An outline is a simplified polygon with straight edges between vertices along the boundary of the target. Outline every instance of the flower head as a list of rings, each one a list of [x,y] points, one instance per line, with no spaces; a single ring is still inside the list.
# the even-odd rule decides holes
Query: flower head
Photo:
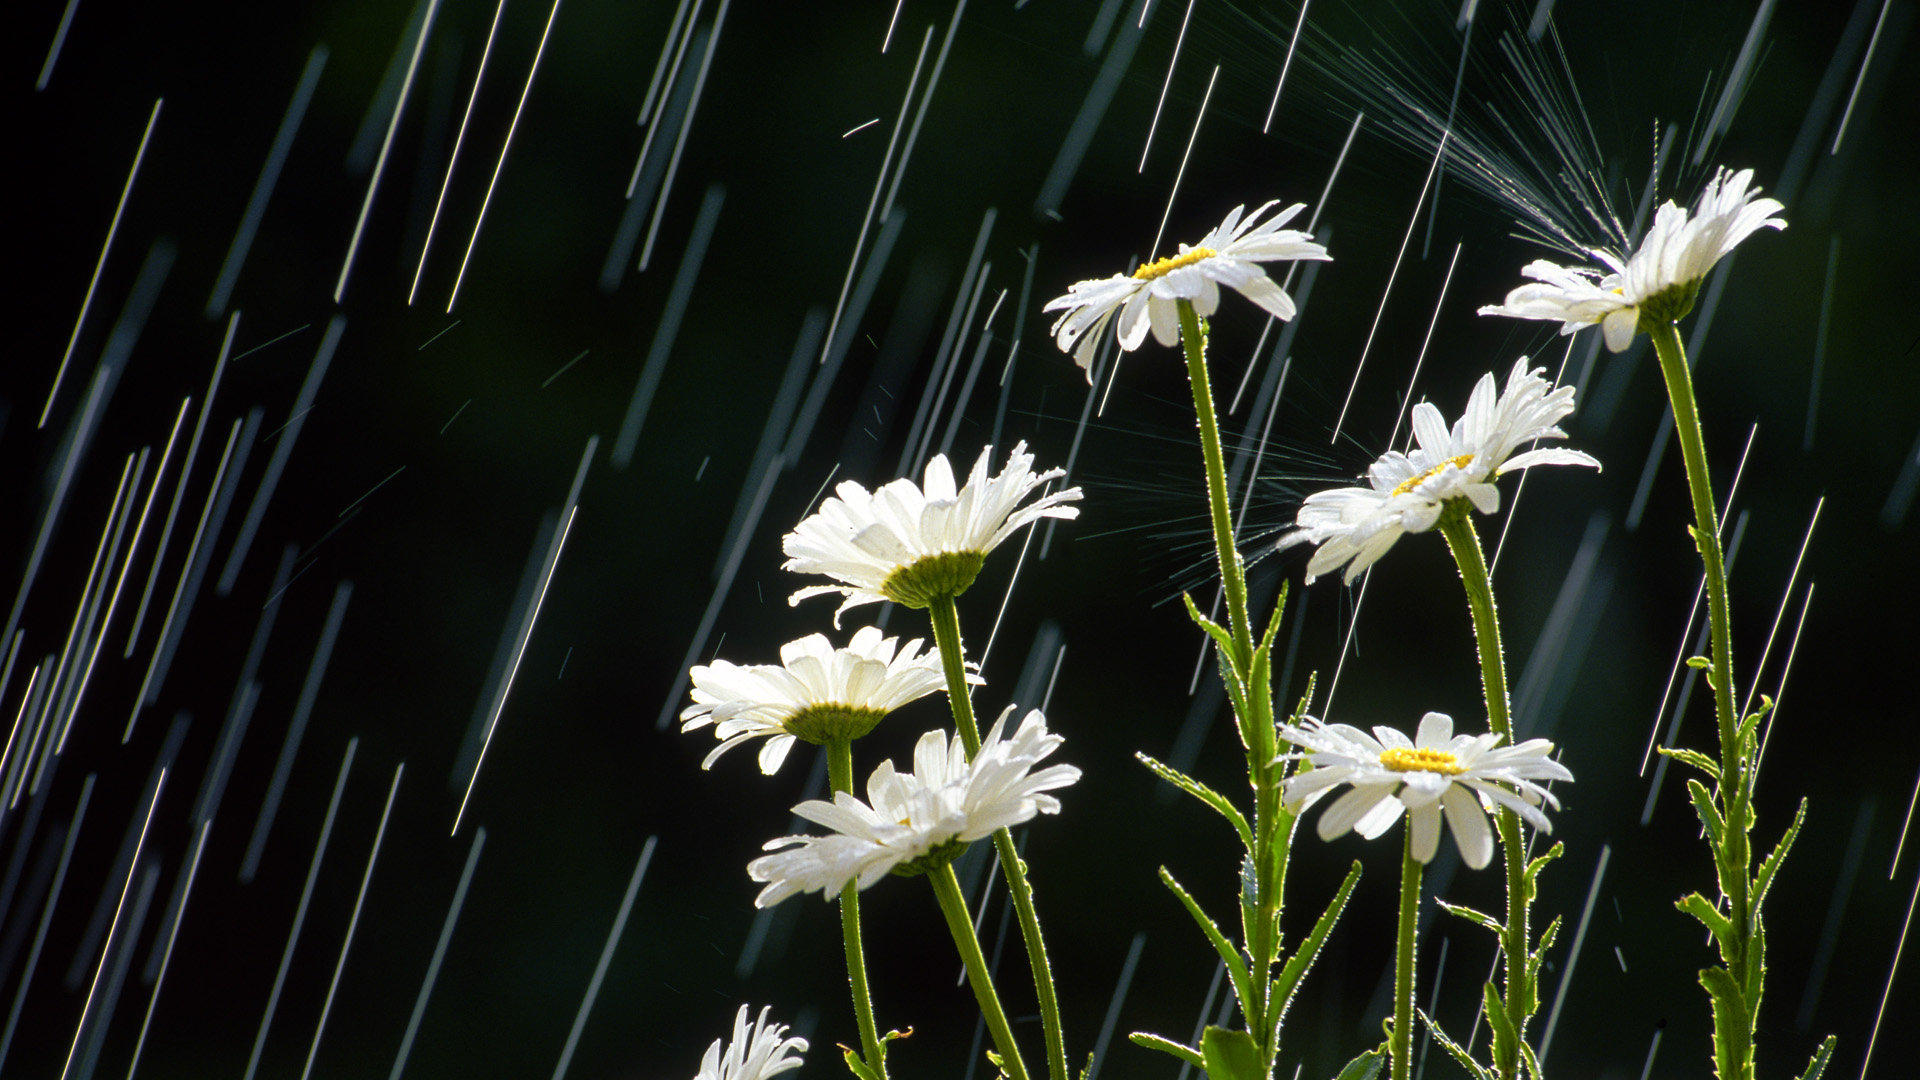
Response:
[[[957,855],[965,844],[1044,813],[1058,813],[1061,803],[1047,792],[1075,783],[1081,770],[1065,764],[1032,771],[1065,740],[1047,730],[1044,715],[1030,710],[1010,739],[1002,736],[1011,706],[999,718],[970,762],[961,739],[937,730],[925,733],[914,748],[914,772],[898,773],[891,762],[883,762],[869,777],[866,801],[842,791],[830,802],[812,799],[793,808],[796,815],[834,830],[825,836],[800,835],[777,838],[764,846],[770,853],[748,864],[750,878],[768,884],[755,900],[756,907],[767,908],[796,893],[818,891],[831,898],[851,881],[863,890],[889,873],[914,874],[943,865]]]
[[[1271,200],[1243,219],[1244,206],[1237,207],[1196,245],[1180,244],[1176,255],[1145,264],[1132,273],[1082,281],[1071,286],[1068,293],[1049,302],[1042,310],[1063,312],[1051,329],[1061,349],[1072,354],[1091,380],[1091,361],[1102,329],[1119,313],[1118,340],[1122,350],[1138,349],[1150,328],[1158,343],[1170,347],[1179,341],[1178,301],[1189,301],[1201,317],[1211,316],[1217,308],[1221,284],[1233,288],[1280,320],[1292,319],[1296,308],[1287,293],[1257,264],[1276,260],[1331,259],[1325,248],[1300,231],[1281,228],[1305,206],[1296,203],[1263,222],[1258,219],[1278,202]]]
[[[1279,735],[1305,749],[1302,754],[1314,767],[1287,780],[1282,796],[1290,811],[1297,814],[1343,783],[1351,786],[1322,813],[1317,826],[1322,840],[1332,840],[1353,829],[1369,840],[1384,834],[1405,811],[1409,815],[1413,857],[1424,864],[1436,854],[1443,815],[1468,866],[1478,870],[1490,862],[1494,842],[1484,810],[1494,804],[1510,807],[1541,831],[1550,831],[1550,822],[1537,807],[1543,801],[1558,809],[1558,801],[1536,780],[1572,781],[1572,773],[1550,757],[1554,747],[1546,739],[1533,739],[1512,747],[1498,747],[1499,734],[1454,735],[1450,716],[1430,711],[1423,716],[1413,740],[1395,728],[1377,725],[1370,735],[1346,724],[1326,724],[1309,717],[1303,726],[1279,725]]]
[[[870,626],[856,632],[847,646],[836,649],[825,635],[813,634],[782,646],[780,665],[737,665],[721,659],[691,669],[693,704],[680,714],[684,732],[711,725],[720,743],[701,763],[707,769],[725,752],[753,738],[767,738],[759,756],[762,772],[770,776],[780,768],[796,738],[817,744],[863,736],[889,713],[945,685],[940,656],[916,639],[903,645]]]
[[[1616,353],[1625,349],[1645,316],[1665,323],[1676,320],[1689,312],[1703,276],[1742,241],[1761,228],[1783,229],[1787,222],[1776,216],[1785,206],[1773,198],[1756,198],[1759,189],[1750,188],[1752,169],[1730,174],[1722,168],[1707,185],[1691,214],[1669,201],[1658,208],[1653,225],[1633,253],[1625,257],[1597,248],[1589,252],[1606,268],[1566,267],[1539,259],[1522,268],[1522,275],[1536,282],[1511,290],[1503,304],[1482,307],[1479,313],[1562,322],[1561,334],[1570,334],[1591,324],[1601,324],[1607,346]]]
[[[1462,417],[1449,428],[1437,407],[1423,401],[1411,411],[1416,446],[1409,454],[1391,450],[1368,468],[1368,487],[1344,487],[1307,496],[1297,516],[1297,529],[1280,539],[1282,549],[1304,541],[1318,545],[1304,575],[1307,582],[1344,564],[1347,583],[1383,555],[1403,534],[1431,529],[1448,503],[1463,498],[1483,514],[1498,512],[1500,501],[1494,477],[1540,464],[1600,466],[1598,461],[1583,452],[1556,447],[1513,452],[1523,445],[1544,438],[1566,438],[1556,423],[1574,410],[1574,388],[1553,386],[1521,357],[1510,371],[1504,390],[1496,394],[1492,372],[1478,379]]]
[[[1024,501],[1036,488],[1065,474],[1061,469],[1034,472],[1033,458],[1019,442],[999,476],[987,476],[992,447],[984,448],[963,486],[958,487],[945,454],[935,455],[926,467],[923,486],[902,477],[871,492],[852,480],[841,483],[821,507],[783,538],[787,570],[830,577],[840,584],[808,586],[793,593],[791,604],[818,594],[839,593],[846,597],[834,618],[852,606],[890,600],[921,609],[937,598],[958,596],[970,586],[992,550],[1019,529],[1042,518],[1075,518],[1079,509],[1059,504],[1080,499],[1079,487],[1048,493],[1031,502]]]
[[[806,1039],[786,1036],[788,1025],[768,1022],[769,1008],[763,1008],[757,1018],[749,1025],[748,1018],[750,1006],[742,1005],[736,1015],[731,1041],[715,1040],[706,1051],[695,1080],[764,1080],[803,1065],[800,1055],[810,1047]]]

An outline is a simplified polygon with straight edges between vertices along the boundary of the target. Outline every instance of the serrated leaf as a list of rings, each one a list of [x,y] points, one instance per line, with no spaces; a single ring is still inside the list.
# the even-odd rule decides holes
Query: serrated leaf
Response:
[[[1244,1005],[1252,1000],[1251,978],[1246,960],[1220,930],[1215,922],[1164,866],[1158,871],[1161,881],[1181,902],[1226,965],[1237,996]]]
[[[1278,1045],[1278,1033],[1282,1020],[1301,981],[1313,965],[1333,927],[1340,917],[1362,873],[1361,862],[1355,860],[1341,885],[1295,954],[1289,958],[1270,988],[1270,1044]]]
[[[1186,792],[1223,816],[1236,830],[1244,847],[1251,851],[1254,841],[1254,834],[1244,816],[1227,798],[1200,781],[1144,753],[1136,753],[1136,758],[1162,779]]]
[[[1563,842],[1555,842],[1547,851],[1531,860],[1524,869],[1524,877],[1530,888],[1536,880],[1540,872],[1549,864],[1563,855],[1565,850]]]
[[[1387,1060],[1387,1054],[1379,1048],[1362,1052],[1341,1069],[1334,1080],[1376,1080]]]
[[[1498,989],[1490,979],[1484,986],[1483,997],[1483,1010],[1488,1020],[1495,1062],[1510,1061],[1516,1056],[1517,1036]]]
[[[1723,968],[1704,968],[1699,971],[1699,981],[1712,1000],[1714,1057],[1717,1075],[1723,1080],[1730,1080],[1747,1075],[1744,1069],[1745,1062],[1750,1057],[1752,1018],[1731,975]]]
[[[1311,701],[1317,689],[1317,671],[1308,675],[1306,689],[1298,700],[1295,708],[1289,718],[1289,723],[1296,725],[1306,716]]]
[[[1156,1034],[1145,1032],[1135,1032],[1129,1035],[1130,1041],[1142,1047],[1162,1052],[1177,1058],[1197,1068],[1205,1069],[1205,1063],[1200,1051]]]
[[[1210,1080],[1264,1080],[1265,1069],[1258,1049],[1249,1033],[1208,1026],[1204,1031],[1201,1049],[1205,1071]]]
[[[1693,807],[1707,834],[1711,844],[1716,848],[1720,847],[1725,829],[1725,823],[1708,790],[1697,778],[1687,778],[1686,785]]]
[[[1718,762],[1703,753],[1689,749],[1681,748],[1660,747],[1656,750],[1664,756],[1680,761],[1701,771],[1717,784],[1720,780],[1721,772]]]
[[[1442,900],[1436,898],[1435,902],[1445,911],[1487,929],[1498,936],[1504,933],[1504,924],[1494,917],[1471,907]]]
[[[1183,600],[1189,617],[1210,636],[1218,647],[1223,669],[1232,676],[1228,686],[1230,690],[1237,684],[1244,689],[1244,673],[1239,670],[1235,655],[1236,645],[1230,631],[1202,613],[1189,594],[1183,593]],[[1238,700],[1244,702],[1244,693]]]
[[[1837,1045],[1837,1036],[1829,1034],[1822,1042],[1813,1055],[1806,1069],[1798,1080],[1820,1080],[1823,1073]]]
[[[1526,966],[1528,978],[1527,986],[1530,991],[1537,986],[1539,972],[1545,956],[1552,948],[1562,924],[1561,916],[1556,915],[1550,921],[1540,936],[1538,944],[1529,954]],[[1525,1015],[1530,1016],[1537,1011],[1538,1003],[1536,998],[1530,994],[1524,1010]]]
[[[1793,821],[1774,848],[1763,861],[1755,880],[1752,903],[1753,908],[1757,910],[1764,900],[1778,871],[1793,843],[1805,819],[1808,806],[1808,800],[1803,798],[1800,802]]]
[[[1416,1010],[1417,1014],[1437,1042],[1476,1080],[1497,1080],[1494,1071],[1484,1066],[1473,1058],[1468,1050],[1444,1032],[1434,1020],[1423,1011]]]
[[[1717,909],[1715,905],[1696,891],[1676,902],[1677,908],[1694,916],[1712,934],[1724,958],[1732,956],[1733,940],[1733,927],[1731,921]]]

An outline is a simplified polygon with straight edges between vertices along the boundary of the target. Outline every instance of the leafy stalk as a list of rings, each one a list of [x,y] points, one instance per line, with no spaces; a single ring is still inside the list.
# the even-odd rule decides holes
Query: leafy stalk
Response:
[[[1755,1034],[1764,975],[1764,931],[1759,902],[1799,828],[1806,805],[1755,879],[1752,873],[1751,833],[1755,819],[1752,801],[1756,728],[1772,703],[1764,700],[1761,709],[1746,718],[1738,715],[1734,702],[1729,591],[1719,533],[1719,523],[1701,424],[1684,350],[1673,318],[1646,313],[1640,323],[1653,342],[1672,409],[1695,519],[1691,532],[1705,571],[1711,643],[1708,669],[1719,739],[1720,759],[1710,767],[1689,759],[1715,782],[1711,797],[1696,780],[1688,785],[1713,854],[1721,902],[1712,905],[1696,892],[1677,903],[1712,931],[1722,965],[1700,970],[1700,982],[1712,1002],[1714,1065],[1720,1080],[1754,1080]]]

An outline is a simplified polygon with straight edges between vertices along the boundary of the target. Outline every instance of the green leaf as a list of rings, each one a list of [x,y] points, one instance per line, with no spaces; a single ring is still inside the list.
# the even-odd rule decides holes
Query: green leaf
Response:
[[[1719,947],[1723,957],[1731,957],[1734,944],[1734,929],[1731,921],[1717,909],[1715,905],[1696,891],[1676,902],[1677,908],[1692,915],[1710,931]]]
[[[1205,1069],[1205,1062],[1199,1051],[1156,1034],[1145,1032],[1134,1032],[1128,1038],[1137,1045],[1162,1052],[1177,1058],[1197,1068]]]
[[[1546,852],[1530,861],[1524,870],[1524,878],[1528,886],[1529,898],[1534,894],[1534,885],[1540,872],[1549,864],[1564,854],[1564,844],[1556,841]]]
[[[1210,1080],[1265,1080],[1265,1070],[1258,1047],[1249,1033],[1210,1026],[1205,1029],[1202,1039],[1202,1054],[1205,1070]]]
[[[1837,1045],[1837,1036],[1829,1034],[1820,1044],[1799,1080],[1820,1080],[1823,1073]]]
[[[1658,747],[1657,751],[1661,754],[1692,766],[1704,773],[1717,784],[1720,780],[1721,772],[1718,762],[1702,752],[1681,748]]]
[[[1686,665],[1691,668],[1701,670],[1710,670],[1711,666],[1711,662],[1708,657],[1696,655],[1686,659]]]
[[[1270,695],[1271,665],[1271,651],[1276,631],[1279,627],[1287,596],[1285,582],[1266,628],[1253,652],[1248,683],[1256,692]]]
[[[846,1064],[851,1073],[859,1080],[878,1080],[876,1075],[861,1059],[858,1051],[843,1047],[843,1056]]]
[[[1164,866],[1158,871],[1161,881],[1183,904],[1226,965],[1237,996],[1243,1006],[1252,1001],[1251,978],[1246,960],[1224,935],[1214,921]]]
[[[1282,1020],[1301,981],[1314,963],[1333,927],[1340,917],[1362,873],[1361,862],[1355,860],[1345,878],[1326,908],[1295,954],[1290,957],[1271,986],[1270,1043],[1278,1046],[1278,1033]]]
[[[1384,1046],[1361,1052],[1340,1070],[1335,1080],[1376,1080],[1388,1059]]]
[[[1239,835],[1244,847],[1251,851],[1254,843],[1254,834],[1243,814],[1225,797],[1202,782],[1144,753],[1136,753],[1136,758],[1157,775],[1210,807],[1227,819]]]
[[[1243,673],[1239,671],[1233,660],[1235,652],[1235,643],[1230,631],[1202,613],[1193,600],[1190,594],[1183,593],[1183,600],[1190,618],[1210,636],[1219,648],[1221,655],[1224,659],[1223,667],[1229,668],[1237,681],[1244,685]]]
[[[1710,792],[1698,779],[1689,778],[1686,784],[1693,806],[1713,846],[1720,847],[1725,829],[1725,822],[1719,811],[1714,805]]]
[[[1298,700],[1295,708],[1289,718],[1289,723],[1297,726],[1306,715],[1312,699],[1317,689],[1317,672],[1308,674],[1306,689]]]
[[[1798,834],[1806,815],[1808,803],[1804,797],[1800,802],[1793,821],[1771,853],[1764,859],[1755,881],[1753,892],[1752,906],[1757,910],[1769,892],[1773,880]]]
[[[1562,924],[1561,916],[1555,915],[1540,936],[1538,945],[1530,952],[1526,967],[1528,978],[1528,989],[1531,991],[1537,988],[1539,971],[1543,963],[1544,957],[1552,948]],[[1530,996],[1525,1013],[1529,1016],[1536,1012],[1538,1007],[1537,996]]]
[[[1498,936],[1504,934],[1505,926],[1493,916],[1464,905],[1451,903],[1436,898],[1435,902],[1445,911],[1482,927]]]
[[[1733,978],[1725,968],[1700,969],[1699,981],[1712,1000],[1714,1057],[1717,1075],[1723,1080],[1729,1080],[1748,1075],[1744,1068],[1751,1055],[1752,1017]]]
[[[1445,1033],[1434,1020],[1423,1011],[1416,1010],[1417,1014],[1437,1042],[1476,1080],[1495,1080],[1496,1076],[1495,1072],[1475,1060],[1467,1049]]]
[[[1483,995],[1483,1010],[1488,1021],[1492,1039],[1493,1055],[1496,1061],[1511,1061],[1517,1054],[1516,1045],[1519,1041],[1498,989],[1490,979],[1485,985]]]

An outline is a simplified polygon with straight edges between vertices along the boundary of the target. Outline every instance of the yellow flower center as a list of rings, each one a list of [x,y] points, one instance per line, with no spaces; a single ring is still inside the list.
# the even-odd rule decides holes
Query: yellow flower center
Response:
[[[1390,494],[1394,496],[1405,494],[1420,484],[1433,477],[1449,466],[1464,468],[1474,459],[1472,454],[1453,457],[1430,469],[1397,485]]]
[[[1396,772],[1430,772],[1448,776],[1459,775],[1467,770],[1457,762],[1455,754],[1444,751],[1427,748],[1406,749],[1397,747],[1386,750],[1380,757],[1380,762],[1383,767]]]
[[[1150,281],[1164,276],[1174,271],[1204,260],[1215,257],[1218,253],[1214,249],[1203,247],[1197,247],[1182,253],[1142,265],[1133,272],[1132,277],[1142,281]]]

